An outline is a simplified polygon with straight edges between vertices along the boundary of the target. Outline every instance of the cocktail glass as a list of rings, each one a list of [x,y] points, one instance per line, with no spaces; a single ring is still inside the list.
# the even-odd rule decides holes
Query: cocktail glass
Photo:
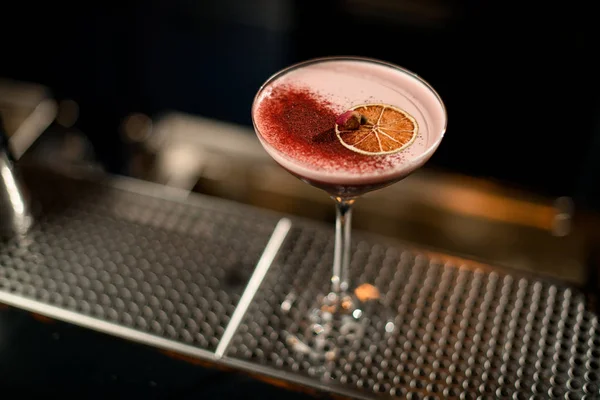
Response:
[[[394,310],[369,305],[381,301],[381,295],[376,287],[366,282],[352,287],[349,277],[352,207],[357,198],[363,194],[387,186],[404,178],[427,162],[439,145],[445,133],[447,118],[445,107],[440,97],[428,83],[415,74],[393,64],[373,59],[357,57],[327,57],[302,62],[281,70],[268,79],[259,90],[253,103],[252,114],[255,131],[264,148],[276,162],[296,177],[327,192],[334,201],[336,210],[335,239],[330,291],[317,297],[305,320],[298,323],[306,328],[304,338],[292,337],[287,340],[297,349],[307,351],[316,356],[335,357],[335,350],[341,339],[346,342],[359,339],[364,332],[364,324],[377,318],[386,332],[394,331]],[[399,151],[386,153],[383,144],[379,142],[380,154],[368,155],[358,154],[342,140],[345,130],[338,126],[339,120],[332,119],[329,134],[327,149],[322,151],[323,160],[319,160],[323,139],[315,140],[314,132],[303,132],[302,120],[287,114],[307,115],[310,119],[312,110],[298,110],[299,107],[308,107],[287,94],[278,97],[278,92],[293,90],[300,94],[313,93],[320,101],[336,110],[335,116],[365,103],[382,109],[379,118],[364,119],[364,123],[374,127],[372,132],[379,132],[377,128],[385,107],[403,109],[417,128],[414,140]],[[394,145],[395,140],[391,130],[373,138]],[[283,311],[288,311],[293,305],[293,292],[281,305]],[[269,111],[270,103],[276,101],[276,111]],[[293,129],[285,130],[291,120],[296,124]],[[367,315],[375,312],[379,315]]]

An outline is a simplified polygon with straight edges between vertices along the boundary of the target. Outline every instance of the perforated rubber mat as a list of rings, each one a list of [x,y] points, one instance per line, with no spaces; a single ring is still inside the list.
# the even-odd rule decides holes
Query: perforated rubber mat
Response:
[[[584,297],[570,289],[530,278],[523,278],[467,264],[440,263],[436,258],[377,242],[356,241],[352,258],[352,279],[356,282],[374,282],[384,293],[384,303],[397,311],[395,332],[386,334],[381,321],[372,320],[363,339],[345,345],[346,350],[336,360],[326,361],[292,350],[288,339],[291,335],[303,338],[303,331],[297,322],[311,307],[318,292],[327,292],[333,247],[330,232],[306,227],[292,230],[278,260],[269,271],[232,344],[228,355],[296,374],[301,374],[366,392],[411,399],[495,399],[600,398],[600,328],[597,316],[586,310]],[[280,307],[290,293],[297,293],[296,308],[287,314]]]
[[[0,242],[0,301],[148,344],[176,350],[227,365],[259,370],[263,374],[362,398],[393,397],[413,399],[495,399],[600,398],[600,328],[598,317],[587,309],[584,297],[573,289],[530,276],[518,275],[467,261],[452,261],[393,242],[356,234],[353,247],[351,281],[373,283],[382,291],[382,303],[395,313],[395,330],[389,333],[382,329],[383,320],[371,319],[363,339],[344,343],[336,359],[320,359],[295,351],[288,338],[304,335],[298,319],[311,308],[318,292],[328,291],[333,239],[333,227],[292,220],[291,230],[277,231],[279,216],[236,204],[198,196],[178,197],[156,186],[128,180],[95,183],[34,170],[26,180],[38,209],[37,221],[29,235]],[[291,292],[297,296],[289,313],[280,308]],[[273,237],[278,235],[284,245],[272,245]],[[278,255],[273,263],[264,254]]]
[[[237,209],[218,208],[206,198],[203,205],[195,206],[83,181],[62,178],[56,175],[32,174],[27,181],[38,212],[36,223],[27,237],[13,239],[0,245],[0,289],[8,293],[111,323],[211,351],[215,349],[274,227],[277,220],[254,216]]]

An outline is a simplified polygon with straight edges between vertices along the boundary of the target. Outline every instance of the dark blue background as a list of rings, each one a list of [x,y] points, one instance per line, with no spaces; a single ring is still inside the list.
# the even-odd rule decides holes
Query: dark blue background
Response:
[[[119,141],[116,127],[126,114],[139,110],[154,116],[168,110],[177,110],[243,124],[250,125],[250,105],[257,88],[268,76],[290,63],[322,55],[359,55],[380,58],[410,68],[432,83],[447,104],[450,119],[446,139],[428,166],[495,179],[547,194],[575,196],[580,204],[596,204],[598,197],[600,134],[598,115],[598,62],[594,57],[598,34],[591,5],[582,0],[541,5],[525,1],[483,2],[471,0],[435,1],[282,0],[128,1],[113,6],[100,2],[73,4],[57,1],[41,5],[24,3],[3,5],[1,31],[4,46],[0,75],[41,82],[50,86],[59,97],[73,98],[81,104],[79,125],[93,140],[103,161],[115,172],[122,172],[126,155]]]

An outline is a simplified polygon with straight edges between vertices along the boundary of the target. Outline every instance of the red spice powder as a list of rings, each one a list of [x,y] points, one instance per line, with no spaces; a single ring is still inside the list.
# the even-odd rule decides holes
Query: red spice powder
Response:
[[[384,157],[363,155],[352,151],[343,146],[336,137],[334,129],[336,117],[346,110],[337,109],[333,104],[309,89],[293,85],[282,84],[275,87],[259,104],[255,117],[261,136],[279,151],[300,162],[311,165],[319,169],[361,172],[371,171],[389,166]]]
[[[276,130],[279,134],[289,137],[301,138],[309,141],[315,136],[334,128],[335,121],[337,114],[332,108],[331,104],[325,100],[318,97],[305,88],[291,87],[284,86],[277,88],[269,99],[263,102],[259,111],[261,120],[269,126],[271,130]]]

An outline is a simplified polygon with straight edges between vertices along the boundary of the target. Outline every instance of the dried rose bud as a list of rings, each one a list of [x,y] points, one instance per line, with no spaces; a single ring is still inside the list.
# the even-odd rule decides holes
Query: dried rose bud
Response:
[[[336,123],[341,129],[348,130],[356,130],[360,128],[362,118],[361,114],[356,111],[351,110],[343,113],[336,118]]]

